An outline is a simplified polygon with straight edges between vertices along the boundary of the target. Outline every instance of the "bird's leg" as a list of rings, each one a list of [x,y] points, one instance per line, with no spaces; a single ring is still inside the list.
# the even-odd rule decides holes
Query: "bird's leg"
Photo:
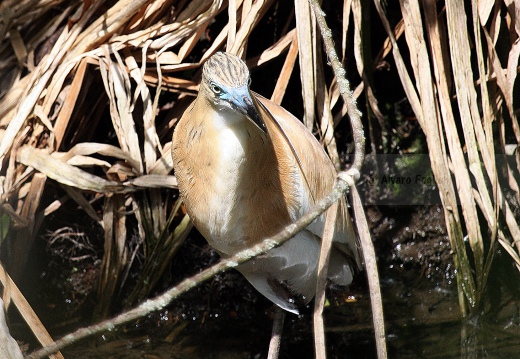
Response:
[[[283,327],[285,316],[285,311],[279,307],[275,305],[275,317],[273,323],[272,333],[270,342],[268,355],[267,359],[278,359],[279,350],[281,342],[281,336],[283,331]]]

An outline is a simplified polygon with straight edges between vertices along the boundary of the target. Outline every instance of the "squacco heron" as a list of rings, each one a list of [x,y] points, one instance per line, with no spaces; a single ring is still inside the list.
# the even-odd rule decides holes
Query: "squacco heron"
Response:
[[[280,106],[249,90],[250,75],[246,64],[238,57],[228,53],[218,52],[208,59],[203,68],[202,79],[197,97],[181,118],[174,133],[172,151],[175,173],[185,207],[195,226],[211,245],[224,258],[258,243],[263,239],[273,235],[308,211],[312,205],[330,191],[334,184],[336,172],[330,160],[320,144],[301,122]],[[325,219],[323,214],[301,232],[280,246],[237,267],[249,282],[268,299],[289,312],[298,313],[298,307],[308,303],[315,294],[317,265]],[[338,285],[347,285],[352,281],[354,269],[361,263],[352,222],[349,215],[344,197],[339,206],[329,266],[328,277]]]

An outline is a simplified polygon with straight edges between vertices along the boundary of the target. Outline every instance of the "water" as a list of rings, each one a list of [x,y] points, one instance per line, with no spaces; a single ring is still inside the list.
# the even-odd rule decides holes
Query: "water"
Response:
[[[459,359],[488,358],[515,358],[520,354],[520,327],[519,304],[513,297],[502,294],[503,300],[492,314],[463,320],[460,316],[454,284],[442,287],[423,280],[413,286],[398,279],[385,278],[383,282],[389,358],[455,358]],[[216,358],[266,358],[272,314],[269,304],[260,297],[259,302],[251,303],[247,302],[236,312],[201,315],[193,311],[178,319],[171,315],[174,311],[159,313],[147,318],[156,324],[128,326],[111,336],[81,343],[64,351],[65,358]],[[376,358],[375,345],[371,328],[370,305],[363,286],[353,287],[347,295],[335,289],[328,293],[334,302],[326,310],[328,358]],[[288,314],[285,325],[280,358],[290,358],[309,359],[314,357],[310,308],[299,316]],[[256,312],[250,312],[255,305],[264,308]]]

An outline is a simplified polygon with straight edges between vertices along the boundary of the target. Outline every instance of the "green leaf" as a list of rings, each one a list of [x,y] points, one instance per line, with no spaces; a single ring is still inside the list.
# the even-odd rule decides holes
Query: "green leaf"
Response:
[[[6,237],[9,230],[10,224],[10,219],[9,215],[5,214],[2,214],[0,217],[0,246],[3,242],[3,241]]]

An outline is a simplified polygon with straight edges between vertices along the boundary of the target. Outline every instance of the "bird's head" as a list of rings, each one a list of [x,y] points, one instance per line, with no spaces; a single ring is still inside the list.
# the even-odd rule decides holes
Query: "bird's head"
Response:
[[[245,63],[238,57],[229,53],[217,52],[207,60],[203,67],[202,81],[200,89],[203,93],[206,99],[220,110],[231,111],[244,115],[256,125],[262,132],[268,133],[259,111],[254,102],[249,87],[251,81],[249,71]]]

